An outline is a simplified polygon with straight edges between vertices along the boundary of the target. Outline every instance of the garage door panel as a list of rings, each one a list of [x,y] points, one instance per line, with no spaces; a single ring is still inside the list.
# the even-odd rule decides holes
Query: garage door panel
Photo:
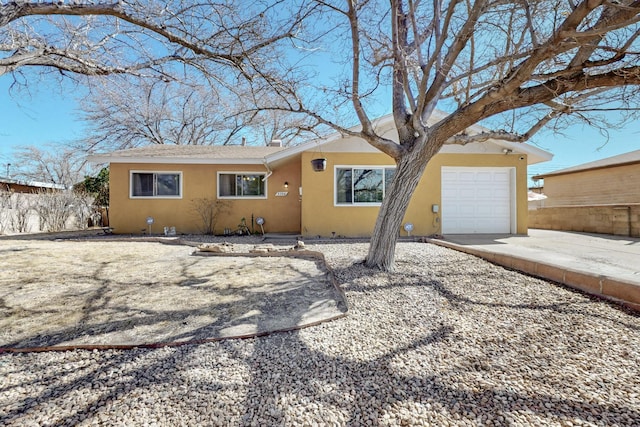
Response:
[[[473,188],[466,188],[456,191],[457,196],[461,198],[470,199],[474,199],[477,197]]]
[[[512,181],[511,168],[442,167],[442,211],[441,209],[443,233],[511,233],[512,197],[511,185]]]
[[[476,174],[472,172],[462,172],[458,174],[456,182],[473,182],[477,180],[478,179]]]
[[[458,173],[454,172],[451,172],[443,171],[441,177],[442,182],[457,182],[458,180]]]
[[[460,206],[457,210],[457,212],[458,216],[463,217],[473,217],[476,213],[476,209],[474,206],[464,205],[465,206]]]
[[[496,192],[494,189],[490,188],[478,188],[476,189],[471,189],[469,193],[470,195],[474,195],[472,199],[476,199],[480,201],[484,199],[485,200],[489,200],[494,198]]]
[[[510,209],[501,207],[499,208],[494,208],[492,209],[490,214],[488,215],[497,218],[501,218],[507,221],[510,219]]]
[[[476,172],[478,173],[472,174],[474,177],[467,181],[480,182],[490,182],[494,181],[494,174],[491,172]]]
[[[510,174],[506,173],[502,173],[498,174],[495,174],[493,178],[493,182],[506,184],[510,182]]]
[[[475,209],[475,214],[478,216],[485,217],[489,217],[493,215],[495,210],[492,206],[478,206],[476,210]]]

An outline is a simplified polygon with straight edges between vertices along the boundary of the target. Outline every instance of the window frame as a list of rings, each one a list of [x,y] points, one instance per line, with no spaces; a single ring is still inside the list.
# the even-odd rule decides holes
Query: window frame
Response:
[[[218,171],[216,177],[216,195],[218,199],[224,199],[247,200],[263,200],[268,198],[268,187],[267,172],[251,171]],[[262,181],[264,185],[264,195],[250,195],[246,196],[242,195],[226,196],[222,196],[220,193],[220,189],[221,175],[235,175],[236,177],[239,175],[255,175],[259,176]]]
[[[129,170],[129,199],[183,199],[183,171],[144,170]],[[156,175],[175,175],[179,176],[178,195],[158,195],[156,194],[148,196],[140,195],[134,195],[134,182],[133,178],[134,174],[150,174],[154,175],[154,183],[156,182]],[[157,186],[154,184],[154,193],[157,193]]]
[[[352,178],[354,175],[354,171],[360,169],[381,170],[383,178],[383,201],[386,196],[386,190],[387,186],[386,179],[386,175],[385,171],[388,169],[393,169],[395,176],[396,165],[334,165],[333,189],[334,207],[377,207],[381,206],[382,202],[354,202],[355,197],[353,185],[353,180],[351,184],[351,198],[352,202],[338,202],[338,169],[351,169]]]

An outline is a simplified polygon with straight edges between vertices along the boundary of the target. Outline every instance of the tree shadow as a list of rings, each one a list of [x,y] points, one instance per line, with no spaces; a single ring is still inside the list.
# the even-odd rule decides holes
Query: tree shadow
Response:
[[[208,418],[202,419],[212,424],[255,425],[286,425],[303,419],[294,420],[290,416],[300,416],[300,411],[290,411],[297,406],[309,407],[309,421],[321,419],[328,424],[361,425],[429,423],[428,412],[432,410],[452,421],[505,425],[515,420],[515,407],[530,414],[556,421],[604,422],[617,419],[640,420],[639,408],[582,401],[578,398],[564,398],[545,393],[523,392],[509,386],[509,382],[472,389],[454,381],[463,374],[470,373],[494,376],[498,373],[477,365],[455,366],[453,371],[410,372],[397,367],[403,359],[428,352],[452,339],[452,327],[443,325],[406,345],[392,348],[374,357],[356,360],[313,348],[299,331],[276,334],[240,344],[244,351],[229,341],[210,349],[205,346],[183,346],[178,349],[113,351],[108,354],[79,351],[75,358],[94,359],[92,363],[79,367],[47,359],[23,368],[33,373],[30,379],[11,386],[0,386],[0,395],[37,384],[42,386],[38,394],[20,396],[3,415],[4,421],[18,423],[44,408],[65,407],[67,401],[74,401],[73,413],[61,412],[54,425],[72,425],[96,419],[99,412],[108,418],[115,403],[131,405],[153,385],[154,389],[171,392],[176,400],[181,400],[182,393],[188,393],[191,410],[196,413],[207,403],[205,414],[223,414],[229,404],[219,400],[222,395],[245,395],[232,403],[236,410],[224,423],[222,419]],[[186,383],[182,372],[212,349],[218,357],[227,358],[248,371],[249,383],[241,385],[231,383],[222,376],[205,376]],[[426,408],[422,420],[408,410],[402,411],[403,407]],[[184,407],[172,408],[183,421],[189,419]],[[90,394],[90,398],[80,401],[74,396],[79,390]],[[139,405],[144,406],[146,401],[140,397]],[[102,380],[106,387],[96,387]],[[157,408],[149,402],[149,410]],[[4,355],[14,358],[20,355]]]
[[[424,331],[407,342],[397,330],[397,336],[380,337],[383,348],[359,335],[346,318],[318,327],[318,333],[313,329],[285,332],[248,340],[231,340],[203,345],[190,345],[173,348],[102,352],[78,351],[40,360],[36,355],[2,355],[16,365],[26,359],[11,375],[25,374],[19,383],[8,381],[0,386],[0,400],[12,390],[39,389],[29,395],[22,394],[1,414],[7,422],[18,424],[46,408],[58,408],[55,425],[72,425],[109,416],[117,404],[127,404],[134,424],[136,414],[145,415],[137,406],[156,412],[149,422],[186,423],[197,418],[206,425],[279,425],[319,423],[345,425],[440,425],[444,420],[451,424],[507,425],[522,422],[519,417],[525,415],[540,422],[633,425],[640,417],[638,406],[604,398],[589,401],[578,395],[550,391],[548,387],[537,390],[522,387],[522,375],[538,366],[518,366],[507,376],[501,365],[486,353],[483,344],[477,342],[477,356],[464,355],[449,361],[442,350],[468,345],[470,337],[452,320],[434,315],[420,325]],[[408,292],[418,288],[427,297],[436,297],[446,302],[447,309],[462,312],[478,307],[505,307],[519,312],[537,314],[543,311],[575,314],[572,302],[552,304],[494,304],[458,294],[441,280],[427,280],[423,275],[379,273],[352,265],[333,269],[340,285],[349,290],[350,304],[371,318],[365,297],[374,298],[382,291]],[[383,285],[368,286],[359,281],[377,273],[387,278]],[[503,342],[504,354],[530,349],[526,344]],[[76,401],[78,391],[91,395],[84,401]],[[357,347],[357,357],[340,349]],[[605,392],[597,385],[593,385],[589,393]],[[149,400],[160,398],[164,410]],[[70,412],[66,409],[70,400],[76,407]],[[127,420],[110,420],[126,424]]]
[[[165,344],[172,345],[213,340],[237,336],[243,337],[293,329],[319,323],[343,316],[347,309],[345,300],[319,260],[305,260],[318,266],[317,274],[299,267],[301,263],[293,261],[284,266],[295,278],[293,282],[286,277],[259,286],[249,282],[243,285],[229,284],[225,287],[203,285],[209,282],[208,276],[222,273],[217,268],[204,270],[199,276],[188,268],[199,263],[215,262],[216,258],[199,257],[185,260],[180,267],[183,279],[174,285],[187,292],[182,296],[199,304],[179,309],[168,306],[158,309],[126,301],[126,292],[153,293],[161,283],[138,281],[135,286],[106,277],[107,263],[98,264],[91,275],[69,278],[80,283],[91,282],[96,284],[89,293],[75,296],[82,299],[76,309],[80,314],[79,319],[65,327],[53,327],[43,332],[2,343],[1,351],[50,349],[57,346],[84,348],[118,348],[136,346],[156,347]],[[48,311],[45,307],[37,307],[30,313],[21,308],[22,316],[41,315]],[[261,258],[253,258],[247,268],[260,270]],[[112,288],[120,287],[124,293],[114,302]],[[2,310],[10,314],[14,309],[3,300]],[[242,277],[244,271],[226,272]],[[127,336],[130,341],[112,341]],[[50,314],[56,314],[56,310],[49,310]],[[147,337],[141,340],[135,335]]]

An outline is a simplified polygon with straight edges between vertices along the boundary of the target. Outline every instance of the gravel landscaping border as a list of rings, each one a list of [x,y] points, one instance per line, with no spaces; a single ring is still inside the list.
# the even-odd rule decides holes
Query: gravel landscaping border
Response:
[[[640,317],[609,304],[557,285],[493,265],[475,257],[430,244],[399,242],[395,274],[369,270],[361,265],[367,249],[366,243],[316,243],[308,248],[322,252],[347,296],[350,309],[347,317],[306,329],[245,340],[232,340],[173,348],[17,354],[0,354],[0,425],[288,425],[368,425],[483,426],[487,425],[538,426],[635,426],[640,419]]]

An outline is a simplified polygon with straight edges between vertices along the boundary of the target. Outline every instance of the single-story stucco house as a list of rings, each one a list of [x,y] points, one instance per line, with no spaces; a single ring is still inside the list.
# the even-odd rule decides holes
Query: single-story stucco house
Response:
[[[147,229],[147,218],[153,218],[153,232],[158,233],[165,227],[175,227],[177,233],[197,233],[201,228],[192,204],[197,199],[220,200],[227,208],[216,220],[216,233],[236,230],[242,219],[256,231],[262,231],[251,219],[264,218],[263,230],[268,233],[292,233],[308,237],[366,237],[371,235],[379,207],[395,168],[394,160],[360,139],[335,135],[290,147],[272,146],[150,146],[92,156],[91,161],[110,164],[110,224],[116,233],[140,233]],[[410,235],[468,233],[497,233],[526,234],[528,225],[527,190],[527,165],[550,160],[553,155],[530,145],[499,140],[489,140],[482,143],[445,146],[430,162],[416,190],[405,216],[405,222],[414,225]],[[376,120],[376,127],[385,137],[397,140],[392,115]],[[311,162],[316,159],[325,159],[325,171],[316,171]],[[482,132],[484,128],[476,126],[468,132]],[[408,233],[404,228],[397,231],[403,235]]]
[[[630,236],[640,236],[640,150],[630,152],[535,176],[534,180],[544,180],[544,194],[546,198],[542,206],[530,212],[530,226],[537,228],[589,232]]]

